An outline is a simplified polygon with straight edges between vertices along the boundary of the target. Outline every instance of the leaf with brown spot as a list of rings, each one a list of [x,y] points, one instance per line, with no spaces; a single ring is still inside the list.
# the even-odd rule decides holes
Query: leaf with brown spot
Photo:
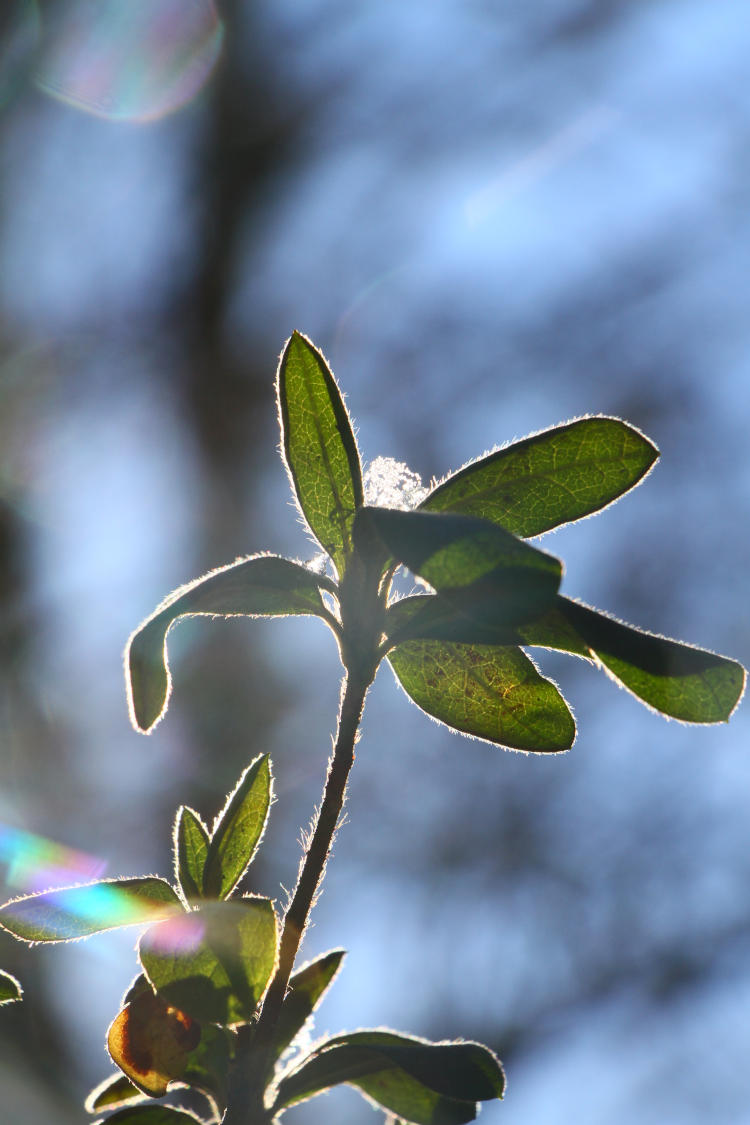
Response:
[[[171,1081],[179,1080],[187,1068],[189,1056],[201,1040],[201,1025],[185,1013],[167,1003],[155,993],[143,993],[120,1011],[108,1030],[107,1045],[111,1057],[135,1086],[152,1097],[164,1097]]]

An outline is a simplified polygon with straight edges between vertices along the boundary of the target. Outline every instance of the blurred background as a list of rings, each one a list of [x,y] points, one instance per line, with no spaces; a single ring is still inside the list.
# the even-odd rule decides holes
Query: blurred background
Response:
[[[56,883],[171,870],[171,817],[183,801],[211,820],[240,771],[259,751],[272,754],[278,802],[248,887],[282,900],[296,873],[299,837],[319,796],[335,718],[340,667],[332,638],[317,621],[186,621],[170,637],[175,689],[168,718],[146,739],[129,728],[120,659],[128,634],[169,590],[208,569],[260,548],[311,559],[278,455],[273,377],[280,348],[294,327],[323,347],[347,394],[365,459],[396,457],[429,481],[499,443],[586,413],[619,414],[643,429],[663,451],[650,480],[611,510],[543,540],[567,564],[563,590],[634,623],[750,661],[747,573],[750,562],[750,322],[747,285],[750,242],[750,23],[742,0],[543,0],[524,2],[263,0],[4,0],[0,23],[0,884],[3,898]],[[594,669],[562,656],[538,654],[575,708],[581,734],[569,755],[530,758],[449,734],[412,708],[384,665],[370,695],[348,809],[304,954],[345,946],[350,956],[317,1018],[316,1033],[382,1025],[435,1038],[477,1038],[499,1051],[509,1074],[505,1103],[484,1107],[486,1125],[750,1123],[750,772],[747,706],[722,728],[685,728],[648,712]],[[0,1088],[7,1121],[81,1123],[87,1090],[111,1072],[103,1036],[135,971],[133,930],[32,950],[1,936],[0,966],[21,978],[26,999],[0,1012]],[[382,1119],[352,1090],[340,1090],[289,1113],[299,1125],[363,1125]]]

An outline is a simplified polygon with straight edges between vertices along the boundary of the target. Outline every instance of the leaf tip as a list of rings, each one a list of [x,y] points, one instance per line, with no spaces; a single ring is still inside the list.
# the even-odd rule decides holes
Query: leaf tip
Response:
[[[724,720],[727,724],[738,708],[744,697],[747,685],[748,671],[740,662],[730,660],[727,662],[734,665],[739,673],[739,679],[736,696]]]
[[[0,971],[0,1006],[20,1001],[23,997],[23,989],[17,978],[7,971]]]
[[[158,622],[158,615],[146,619],[129,637],[125,647],[124,656],[127,707],[131,724],[138,733],[150,734],[166,712],[172,688],[172,682],[167,659],[166,642],[167,629]]]

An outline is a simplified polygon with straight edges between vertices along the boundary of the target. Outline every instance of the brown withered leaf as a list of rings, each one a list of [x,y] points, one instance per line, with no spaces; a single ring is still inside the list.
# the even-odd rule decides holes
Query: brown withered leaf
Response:
[[[189,1055],[200,1042],[201,1028],[199,1023],[185,1013],[167,1003],[158,995],[148,991],[137,996],[120,1011],[109,1028],[107,1039],[109,1053],[115,1063],[139,1089],[153,1097],[165,1096],[170,1082],[179,1080],[187,1067]]]

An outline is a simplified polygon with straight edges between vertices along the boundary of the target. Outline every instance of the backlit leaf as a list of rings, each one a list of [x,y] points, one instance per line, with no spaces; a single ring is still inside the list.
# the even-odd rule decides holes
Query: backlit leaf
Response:
[[[575,601],[560,597],[557,604],[560,613],[589,649],[590,655],[596,658],[614,678],[649,706],[666,715],[690,723],[716,723],[728,720],[741,698],[745,683],[745,670],[739,663],[720,655],[639,630]],[[570,651],[562,638],[548,637],[545,646]],[[529,642],[544,645],[544,639]]]
[[[186,1086],[200,1090],[208,1099],[217,1117],[226,1107],[228,1073],[231,1059],[233,1034],[227,1030],[211,1024],[203,1024],[201,1028],[200,1042],[189,1053],[180,1079],[176,1080],[177,1085]],[[123,1105],[142,1103],[146,1097],[124,1074],[119,1072],[102,1081],[88,1096],[85,1107],[90,1114],[106,1109],[114,1109]],[[141,976],[149,996],[154,996],[153,992],[145,977]]]
[[[167,1002],[201,1021],[230,1025],[248,1021],[254,1013],[276,965],[277,947],[276,917],[270,900],[255,897],[206,904],[190,912],[151,927],[140,939],[139,955],[142,966],[152,985]]]
[[[562,570],[559,560],[527,544],[502,528],[488,521],[460,515],[364,508],[357,513],[354,538],[358,541],[374,528],[393,558],[424,579],[465,614],[476,617],[476,605],[481,604],[483,621],[489,620],[493,625],[513,624],[538,616],[552,603],[559,587]]]
[[[561,650],[585,659],[594,659],[587,646],[562,610],[566,598],[558,596],[551,609],[533,621],[518,627],[519,644]]]
[[[257,758],[243,773],[214,824],[206,856],[203,877],[203,893],[205,897],[227,898],[240,881],[254,856],[265,828],[271,799],[271,778],[269,758],[264,755]]]
[[[536,752],[556,752],[569,749],[575,738],[575,723],[565,702],[554,684],[541,676],[532,661],[519,648],[432,641],[410,641],[396,647],[388,656],[400,684],[412,700],[428,714],[456,730],[513,749]]]
[[[11,1003],[22,999],[23,991],[19,981],[9,973],[0,970],[0,1005]]]
[[[361,465],[350,419],[334,377],[323,356],[302,334],[295,332],[288,341],[279,364],[277,385],[284,457],[300,510],[314,536],[333,560],[339,575],[343,574],[347,559],[351,552],[351,526],[355,511],[363,502]]]
[[[648,472],[659,456],[656,447],[635,428],[616,418],[597,416],[577,420],[525,438],[469,464],[437,486],[419,506],[422,510],[456,512],[488,519],[523,537],[534,536],[602,509],[638,483]]]
[[[392,644],[397,645],[409,640],[437,640],[479,645],[528,645],[562,650],[586,658],[593,659],[588,647],[558,607],[566,599],[558,598],[550,609],[533,621],[513,626],[491,624],[491,612],[484,613],[482,600],[477,601],[472,615],[463,612],[441,595],[417,595],[403,598],[393,603],[388,609],[386,619],[386,632]]]
[[[740,664],[720,655],[636,629],[580,603],[558,595],[551,609],[534,621],[510,628],[488,624],[489,614],[483,615],[481,600],[474,618],[455,609],[444,597],[432,595],[406,598],[389,608],[387,622],[388,635],[399,648],[406,639],[437,640],[470,644],[514,644],[555,649],[600,663],[614,679],[655,710],[685,722],[712,723],[728,720],[744,691],[745,673]]]
[[[506,625],[492,625],[480,620],[478,615],[465,613],[442,595],[425,594],[405,597],[396,601],[388,608],[386,616],[386,633],[392,645],[398,645],[410,640],[435,640],[474,644],[515,645],[522,643],[518,627]]]
[[[203,874],[209,843],[209,834],[199,815],[189,807],[184,805],[179,808],[176,818],[174,833],[175,870],[177,880],[185,897],[189,901],[202,898]]]
[[[201,1091],[220,1113],[226,1108],[229,1070],[231,1060],[233,1033],[224,1028],[211,1024],[203,1024],[200,1044],[190,1053],[181,1083]]]
[[[346,951],[334,950],[305,965],[292,975],[275,1029],[273,1050],[276,1057],[282,1054],[302,1028],[317,1006],[339,970]]]
[[[126,676],[130,714],[136,728],[145,732],[153,727],[165,711],[171,686],[167,654],[167,634],[176,620],[184,616],[251,616],[324,615],[325,611],[320,592],[321,578],[303,566],[285,558],[269,555],[256,555],[215,570],[173,591],[132,635],[126,648]]]
[[[182,905],[174,890],[165,880],[155,877],[103,880],[88,884],[52,890],[13,900],[0,907],[0,925],[16,937],[27,942],[52,942],[73,940],[118,927],[147,924],[183,911]]]
[[[103,1110],[118,1108],[123,1105],[132,1104],[139,1104],[146,1100],[146,1096],[123,1074],[119,1071],[100,1083],[88,1096],[85,1103],[86,1112],[93,1113]]]
[[[115,1018],[108,1031],[107,1046],[112,1059],[134,1085],[151,1097],[163,1097],[171,1082],[179,1080],[185,1072],[190,1054],[199,1044],[201,1037],[201,1025],[187,1014],[166,1003],[163,998],[149,991],[124,1007]]]
[[[154,1105],[126,1106],[105,1119],[98,1119],[93,1125],[197,1125],[204,1125],[201,1118],[191,1112],[166,1106]]]
[[[276,1108],[296,1103],[339,1084],[354,1085],[371,1100],[407,1121],[423,1125],[458,1125],[475,1119],[478,1109],[477,1102],[502,1098],[505,1084],[503,1071],[499,1061],[490,1050],[476,1043],[432,1043],[384,1031],[366,1031],[343,1035],[325,1042],[280,1081]]]

